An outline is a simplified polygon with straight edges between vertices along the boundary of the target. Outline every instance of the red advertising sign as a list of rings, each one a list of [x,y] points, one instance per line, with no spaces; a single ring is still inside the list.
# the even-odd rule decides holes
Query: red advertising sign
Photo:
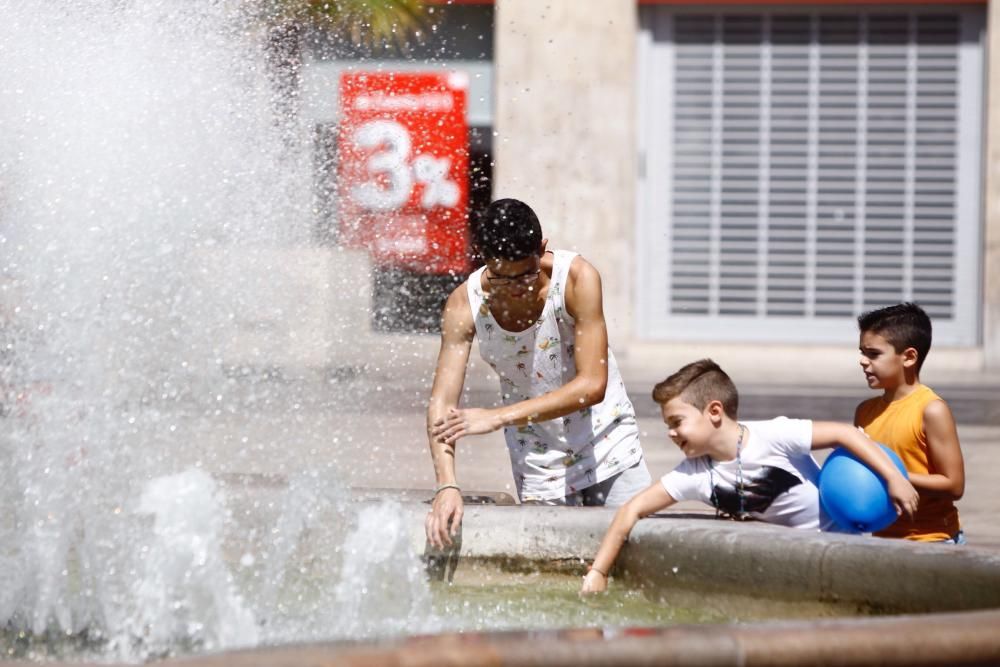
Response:
[[[362,72],[342,74],[340,83],[341,117],[338,142],[338,178],[340,234],[343,245],[369,249],[376,264],[397,266],[431,274],[467,271],[468,225],[468,139],[466,119],[467,76],[457,73]]]

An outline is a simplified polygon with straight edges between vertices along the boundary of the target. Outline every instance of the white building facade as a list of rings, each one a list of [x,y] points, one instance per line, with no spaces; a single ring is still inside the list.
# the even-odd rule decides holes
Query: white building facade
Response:
[[[796,2],[768,5],[673,2],[496,0],[494,196],[521,196],[537,207],[555,245],[573,247],[594,259],[604,276],[611,327],[635,346],[658,342],[709,341],[731,344],[851,345],[860,312],[902,301],[920,302],[935,320],[935,348],[953,348],[968,365],[994,369],[1000,363],[997,266],[1000,256],[991,165],[989,54],[991,8],[985,3],[850,3],[830,5]]]

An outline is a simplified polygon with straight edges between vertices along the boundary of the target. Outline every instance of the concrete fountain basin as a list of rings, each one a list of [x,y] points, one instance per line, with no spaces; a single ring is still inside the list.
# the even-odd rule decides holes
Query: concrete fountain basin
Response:
[[[980,665],[1000,663],[1000,556],[974,548],[915,544],[864,537],[801,532],[758,523],[736,523],[673,515],[642,520],[614,569],[612,586],[637,586],[650,598],[693,600],[704,597],[737,610],[746,605],[766,605],[791,619],[712,625],[679,625],[662,628],[590,628],[531,632],[453,633],[372,643],[337,643],[263,648],[172,660],[168,664],[217,666],[222,665],[670,665],[689,664],[750,665]],[[498,566],[583,572],[614,512],[610,509],[469,506],[458,546],[446,552],[428,551],[422,530],[426,503],[405,503],[413,547],[428,556],[430,576],[442,578],[475,564],[492,563]],[[865,616],[840,617],[845,610]]]

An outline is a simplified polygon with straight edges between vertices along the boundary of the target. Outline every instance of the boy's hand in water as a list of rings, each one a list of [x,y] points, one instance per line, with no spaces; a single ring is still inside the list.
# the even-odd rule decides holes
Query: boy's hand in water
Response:
[[[458,534],[464,510],[464,503],[460,491],[454,488],[446,488],[437,493],[432,504],[432,509],[428,512],[425,522],[425,529],[426,537],[434,548],[441,549],[453,544],[452,538]]]
[[[433,436],[448,444],[453,444],[460,438],[467,435],[486,434],[497,430],[503,426],[498,412],[490,409],[472,408],[464,409],[450,408],[446,417],[438,420],[434,423],[431,432]]]
[[[889,480],[887,484],[887,491],[889,496],[896,508],[897,515],[905,514],[912,519],[918,507],[919,501],[919,494],[909,481],[900,474],[893,479]]]
[[[583,583],[580,591],[580,595],[584,595],[604,592],[607,588],[607,577],[597,570],[591,569],[583,578]]]

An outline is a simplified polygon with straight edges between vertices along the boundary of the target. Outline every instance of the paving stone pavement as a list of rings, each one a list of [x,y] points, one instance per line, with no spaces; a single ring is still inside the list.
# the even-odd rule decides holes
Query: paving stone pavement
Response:
[[[178,445],[171,458],[178,468],[197,463],[220,475],[287,476],[322,469],[352,488],[415,490],[417,496],[434,487],[434,478],[425,438],[424,412],[433,370],[433,355],[422,353],[406,361],[318,379],[287,382],[272,378],[232,384],[224,402],[231,408],[202,413],[201,417],[179,422]],[[1000,484],[1000,388],[987,381],[967,378],[962,384],[936,384],[935,389],[949,401],[957,417],[967,473],[966,495],[958,504],[970,546],[1000,550]],[[855,387],[843,383],[817,387],[778,381],[743,385],[741,417],[749,419],[783,416],[850,421],[857,402],[871,395],[859,381]],[[460,445],[457,456],[459,480],[465,490],[514,494],[509,462],[501,433],[466,438]],[[681,454],[667,437],[655,405],[648,396],[653,381],[641,374],[624,374],[636,406],[645,454],[653,477],[663,475],[681,460]],[[463,403],[480,406],[495,405],[499,397],[494,382],[481,364],[472,363]],[[684,503],[673,511],[708,513],[702,505]]]

